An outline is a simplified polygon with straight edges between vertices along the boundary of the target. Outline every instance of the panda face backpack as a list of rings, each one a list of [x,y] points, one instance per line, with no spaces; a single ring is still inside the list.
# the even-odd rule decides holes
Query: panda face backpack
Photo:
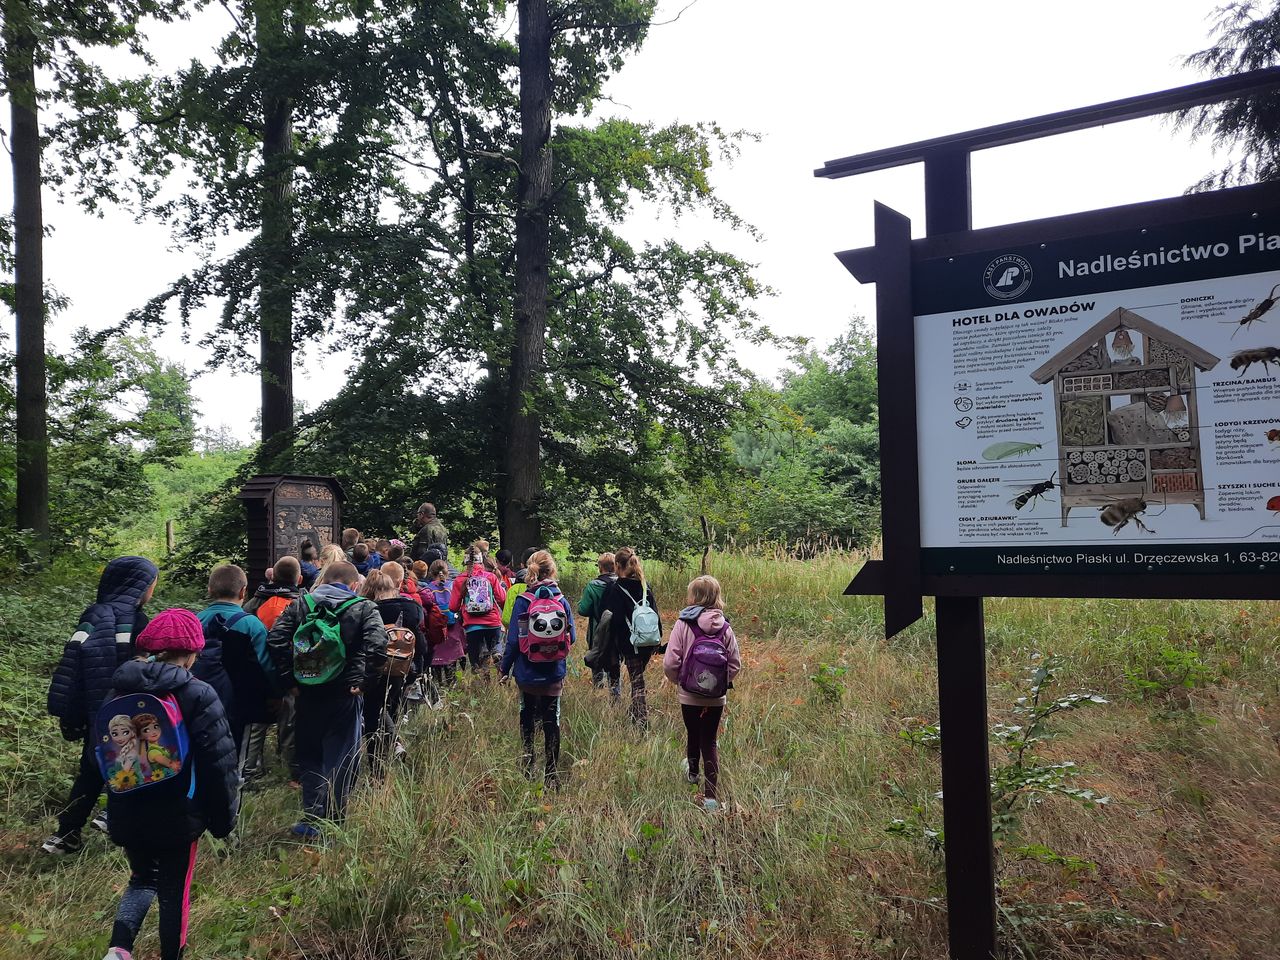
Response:
[[[543,586],[535,590],[526,615],[527,623],[520,635],[520,652],[532,663],[546,663],[567,659],[569,648],[568,617],[561,599],[551,588]]]

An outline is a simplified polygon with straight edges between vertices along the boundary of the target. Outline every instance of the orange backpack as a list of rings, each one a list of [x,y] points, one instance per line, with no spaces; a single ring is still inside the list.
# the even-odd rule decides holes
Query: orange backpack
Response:
[[[284,596],[273,596],[264,602],[255,612],[258,619],[270,630],[279,616],[296,598],[291,598]]]

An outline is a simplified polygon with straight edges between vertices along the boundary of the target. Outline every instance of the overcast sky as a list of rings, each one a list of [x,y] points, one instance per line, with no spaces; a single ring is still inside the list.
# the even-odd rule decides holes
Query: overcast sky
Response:
[[[872,201],[880,200],[907,214],[922,232],[922,175],[918,166],[836,181],[815,179],[811,172],[827,159],[1202,80],[1181,66],[1184,55],[1206,46],[1214,0],[1081,0],[1068,4],[918,0],[912,4],[851,0],[700,0],[674,23],[653,29],[645,47],[612,83],[600,116],[619,114],[657,123],[709,120],[762,135],[760,142],[746,144],[737,163],[714,177],[722,195],[765,236],[759,244],[696,218],[678,227],[686,244],[704,235],[759,264],[759,276],[778,292],[759,312],[777,332],[807,335],[820,345],[838,336],[854,313],[872,317],[873,288],[860,288],[831,253],[872,243]],[[973,165],[975,227],[1177,195],[1216,164],[1206,145],[1190,143],[1159,119],[1137,121],[978,154]],[[56,231],[46,245],[46,278],[73,302],[52,324],[51,340],[64,346],[71,328],[113,324],[180,273],[190,259],[169,249],[167,230],[118,213],[95,219],[46,199],[46,220]],[[258,384],[251,374],[203,372],[194,383],[204,419],[248,439],[258,402]],[[227,14],[213,5],[198,23],[156,32],[167,67],[204,54]],[[340,385],[344,362],[311,358],[295,386],[310,408],[332,395]],[[206,358],[171,332],[158,339],[164,355],[198,371]],[[776,375],[786,358],[763,352],[746,358],[761,374]],[[636,236],[655,236],[672,225],[644,216],[631,227]],[[688,0],[664,0],[662,18],[674,15]],[[7,176],[0,202],[12,205]]]

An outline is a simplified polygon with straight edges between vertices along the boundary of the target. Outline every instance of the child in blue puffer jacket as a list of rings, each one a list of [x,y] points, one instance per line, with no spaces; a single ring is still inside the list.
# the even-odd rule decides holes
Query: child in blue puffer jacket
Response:
[[[545,782],[552,787],[558,786],[558,761],[560,742],[560,700],[567,671],[567,652],[576,637],[572,608],[556,583],[557,567],[550,553],[542,549],[529,558],[527,569],[528,589],[517,598],[514,604],[500,668],[500,682],[507,683],[513,672],[521,695],[520,724],[524,750],[523,757],[527,776],[532,777],[535,769],[534,735],[537,724],[542,723],[545,741]]]

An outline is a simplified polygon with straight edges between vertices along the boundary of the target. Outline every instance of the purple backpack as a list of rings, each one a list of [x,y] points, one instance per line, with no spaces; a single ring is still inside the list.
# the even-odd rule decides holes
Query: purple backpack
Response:
[[[709,698],[718,698],[727,695],[729,681],[728,652],[723,637],[728,621],[714,634],[706,633],[698,623],[685,620],[694,635],[684,655],[679,674],[679,684],[682,689],[697,696]]]

